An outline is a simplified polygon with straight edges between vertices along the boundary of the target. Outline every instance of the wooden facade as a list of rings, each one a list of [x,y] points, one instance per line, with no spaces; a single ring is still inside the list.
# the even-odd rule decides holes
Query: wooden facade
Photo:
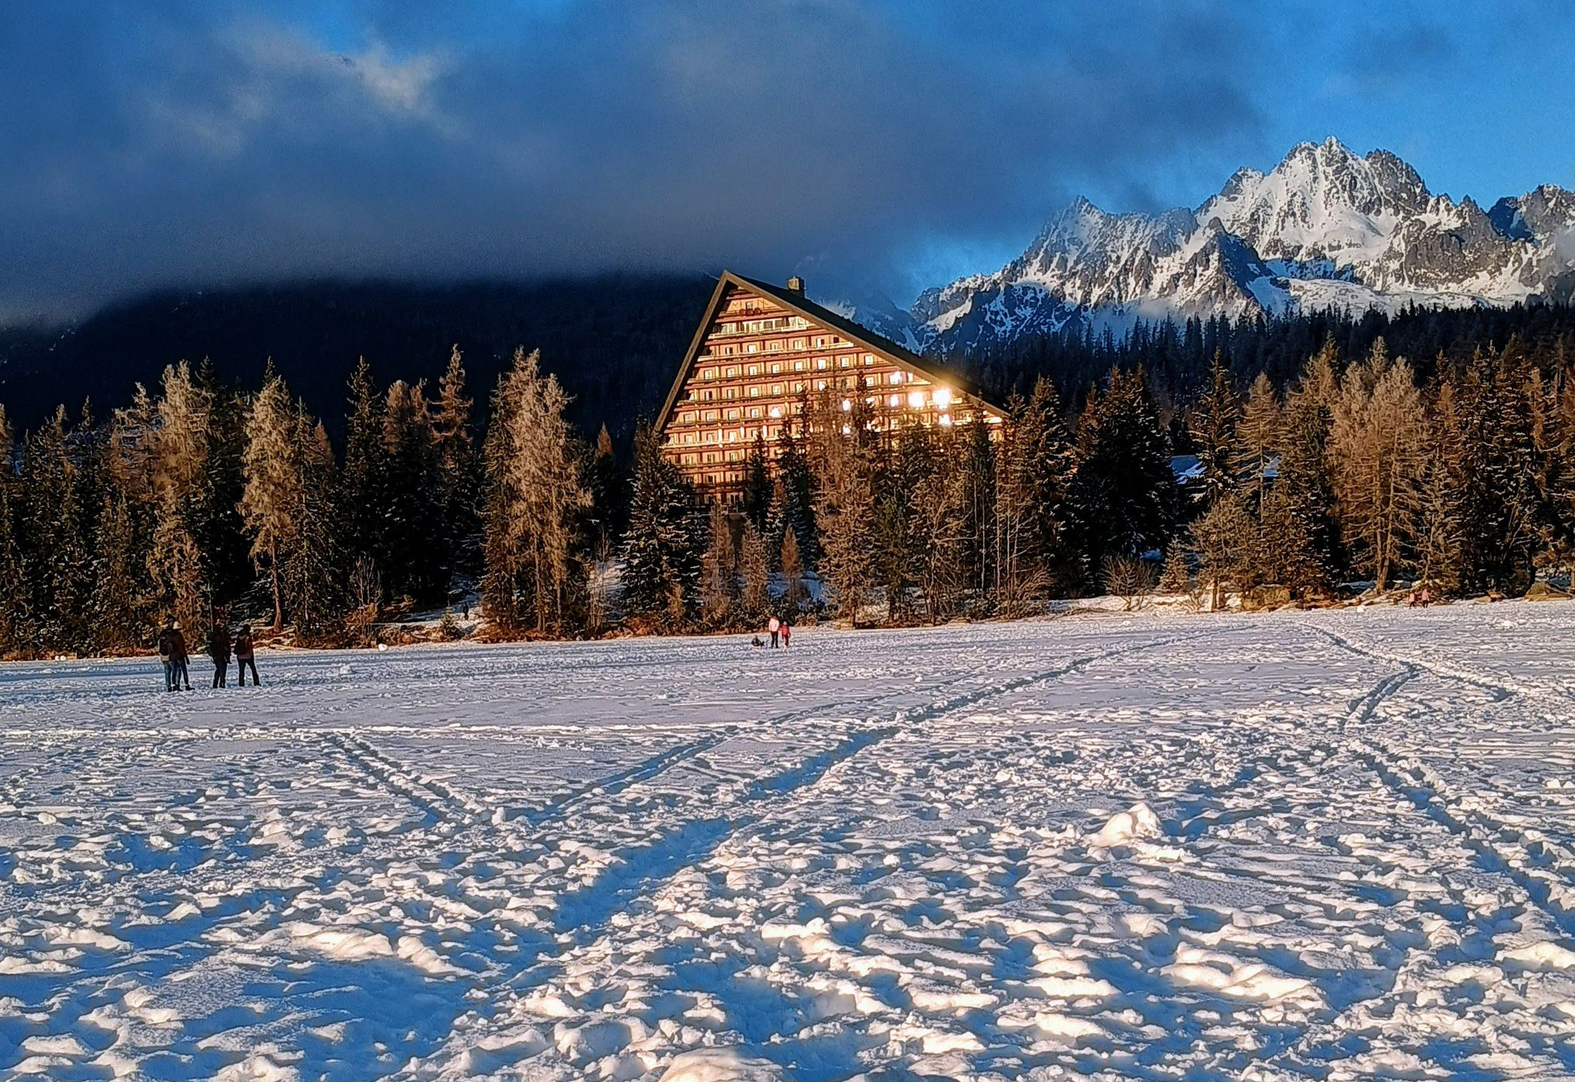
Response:
[[[664,454],[702,491],[722,499],[741,494],[749,455],[757,434],[763,437],[768,458],[775,458],[785,429],[795,421],[806,400],[827,391],[850,410],[850,395],[861,392],[872,409],[874,428],[889,437],[914,420],[927,425],[948,426],[971,423],[976,417],[991,425],[1001,424],[1004,414],[975,388],[937,362],[914,353],[803,297],[802,280],[792,279],[784,289],[724,271],[658,420]]]

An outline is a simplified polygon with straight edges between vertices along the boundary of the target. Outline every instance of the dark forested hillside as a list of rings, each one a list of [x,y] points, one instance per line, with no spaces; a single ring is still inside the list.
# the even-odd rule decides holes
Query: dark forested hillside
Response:
[[[1392,316],[1375,311],[1354,315],[1344,312],[1320,312],[1270,320],[1261,317],[1194,319],[1181,323],[1138,324],[1130,335],[1120,338],[1084,332],[1042,336],[960,362],[983,385],[1004,394],[1012,390],[1027,391],[1039,375],[1050,375],[1067,393],[1073,405],[1080,404],[1083,393],[1114,368],[1144,368],[1154,394],[1170,403],[1186,404],[1202,386],[1217,351],[1235,381],[1244,387],[1262,372],[1283,388],[1327,340],[1345,357],[1363,356],[1381,337],[1392,354],[1408,358],[1421,378],[1431,377],[1439,355],[1456,364],[1469,360],[1475,351],[1506,347],[1513,338],[1532,353],[1555,352],[1561,343],[1575,342],[1575,309],[1565,304],[1457,309],[1411,308]]]
[[[19,428],[31,428],[58,404],[67,403],[73,412],[87,396],[99,417],[129,401],[135,382],[154,385],[167,363],[211,358],[223,381],[258,388],[268,358],[296,392],[337,431],[344,409],[346,380],[361,355],[368,359],[378,380],[436,380],[458,343],[483,412],[495,380],[517,346],[541,350],[543,368],[557,375],[574,401],[569,415],[588,437],[604,422],[620,441],[631,433],[636,417],[659,406],[712,286],[709,278],[616,276],[526,284],[472,283],[435,287],[388,284],[313,283],[250,289],[155,294],[104,310],[75,327],[56,334],[0,329],[0,397]]]

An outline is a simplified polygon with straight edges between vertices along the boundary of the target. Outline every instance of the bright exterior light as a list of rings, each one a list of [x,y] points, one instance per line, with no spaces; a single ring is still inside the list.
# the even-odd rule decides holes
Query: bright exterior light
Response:
[[[847,399],[843,399],[841,402],[841,409],[845,412],[849,412],[851,409],[851,401]]]
[[[908,402],[909,406],[916,409],[922,408],[925,402],[925,393],[921,390],[913,390],[908,395]]]
[[[933,393],[933,400],[937,406],[944,409],[951,403],[953,395],[950,389],[946,387],[942,386],[936,388]]]
[[[939,416],[939,424],[944,427],[950,427],[952,423],[952,420],[949,414],[944,413]]]

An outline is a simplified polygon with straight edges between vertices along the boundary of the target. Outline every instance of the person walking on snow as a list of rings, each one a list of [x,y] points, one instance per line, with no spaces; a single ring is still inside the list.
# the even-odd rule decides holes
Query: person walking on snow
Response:
[[[254,686],[261,686],[254,658],[254,644],[250,627],[243,625],[235,638],[234,647],[237,664],[239,683],[241,687],[246,687],[246,669],[250,667]]]
[[[221,622],[215,622],[208,639],[208,652],[215,665],[211,688],[223,688],[227,686],[227,669],[231,654],[231,640],[227,629]]]
[[[178,689],[175,681],[173,659],[174,629],[167,624],[158,631],[156,641],[157,651],[163,667],[166,684],[166,692],[172,692]]]
[[[767,630],[769,634],[771,648],[775,649],[779,648],[779,639],[781,623],[776,615],[771,615],[768,621]]]
[[[790,644],[791,626],[785,619],[781,621],[780,628],[782,649],[787,650]]]
[[[170,643],[169,663],[171,667],[169,691],[177,691],[183,684],[186,691],[192,690],[189,680],[187,647],[180,623],[177,619],[169,627]]]

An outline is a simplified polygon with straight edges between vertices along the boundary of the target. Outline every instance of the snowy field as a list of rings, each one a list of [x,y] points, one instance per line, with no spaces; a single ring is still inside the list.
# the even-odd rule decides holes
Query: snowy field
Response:
[[[1110,617],[871,634],[803,630],[787,655],[753,650],[736,637],[523,647],[434,647],[359,654],[264,654],[264,688],[168,695],[148,661],[0,666],[0,1078],[267,1079],[1018,1079],[1573,1078],[1575,1066],[1575,605],[1503,604],[1251,617]]]

